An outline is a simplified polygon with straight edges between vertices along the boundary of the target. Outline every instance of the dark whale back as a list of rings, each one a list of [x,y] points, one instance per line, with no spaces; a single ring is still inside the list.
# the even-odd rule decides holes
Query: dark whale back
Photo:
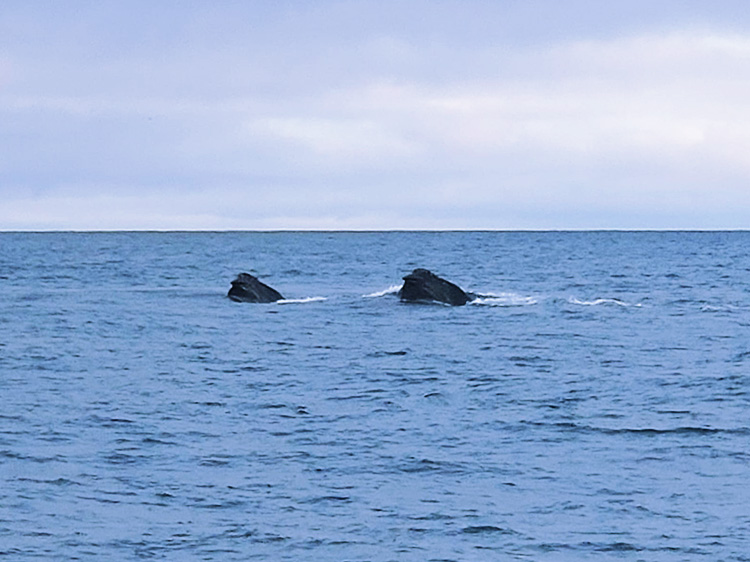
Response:
[[[265,303],[269,303],[284,299],[283,296],[276,290],[261,282],[255,277],[246,273],[240,273],[235,280],[231,282],[231,287],[227,296],[232,300],[238,302]]]
[[[446,280],[439,277],[428,270],[419,268],[408,275],[404,277],[404,284],[398,294],[402,301],[436,301],[456,306],[464,305],[471,300],[469,295],[456,285]]]

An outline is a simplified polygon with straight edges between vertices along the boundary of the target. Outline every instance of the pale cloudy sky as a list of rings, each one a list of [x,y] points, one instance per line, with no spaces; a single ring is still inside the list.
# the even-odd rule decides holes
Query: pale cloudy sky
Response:
[[[3,0],[0,4],[0,230],[231,229],[433,229],[750,228],[750,5],[744,0],[379,0],[375,1]]]

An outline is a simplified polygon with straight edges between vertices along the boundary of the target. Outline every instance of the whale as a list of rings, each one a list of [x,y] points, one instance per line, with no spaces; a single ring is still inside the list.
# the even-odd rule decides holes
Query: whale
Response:
[[[403,278],[404,283],[398,293],[401,302],[438,302],[456,306],[461,306],[475,299],[476,295],[464,291],[456,285],[436,275],[427,269],[417,268]]]
[[[275,302],[284,298],[278,291],[260,281],[252,275],[247,273],[240,273],[235,280],[231,281],[231,287],[227,295],[230,300],[237,302],[262,303],[270,303]]]

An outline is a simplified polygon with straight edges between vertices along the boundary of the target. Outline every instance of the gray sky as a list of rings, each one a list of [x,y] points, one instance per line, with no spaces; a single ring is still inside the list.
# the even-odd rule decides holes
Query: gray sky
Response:
[[[0,230],[97,229],[431,229],[750,228],[750,9],[746,1],[663,0],[325,1],[75,1],[4,0],[0,5]]]

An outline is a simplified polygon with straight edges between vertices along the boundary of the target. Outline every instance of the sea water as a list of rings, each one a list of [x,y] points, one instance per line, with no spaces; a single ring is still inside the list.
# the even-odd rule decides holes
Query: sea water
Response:
[[[259,233],[0,233],[0,558],[11,560],[216,560],[415,561],[532,560],[750,561],[750,232],[471,232]],[[463,307],[400,303],[396,293],[402,277],[417,267],[425,267],[482,297]],[[225,297],[231,281],[241,271],[252,273],[286,296],[274,304],[235,303]]]

